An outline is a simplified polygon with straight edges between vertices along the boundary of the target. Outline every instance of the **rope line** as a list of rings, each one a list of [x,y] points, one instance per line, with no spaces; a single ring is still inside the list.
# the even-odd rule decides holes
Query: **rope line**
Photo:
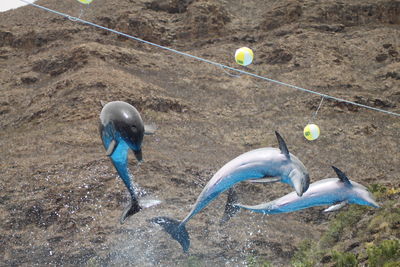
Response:
[[[322,105],[324,98],[325,97],[322,97],[318,107],[312,117],[309,122],[310,123],[314,121]]]
[[[335,100],[336,101],[345,103],[380,112],[385,113],[391,115],[400,117],[400,113],[393,112],[370,106],[333,96],[322,93],[290,84],[269,78],[246,71],[238,69],[213,61],[206,59],[193,55],[171,48],[147,41],[137,37],[112,29],[69,15],[49,8],[32,3],[26,0],[18,0],[20,1],[48,12],[62,16],[72,21],[80,22],[84,24],[88,25],[111,32],[152,46],[157,47],[164,50],[187,57],[219,67],[235,72],[270,82],[278,84],[283,86],[288,87],[305,92],[320,96],[323,98]]]

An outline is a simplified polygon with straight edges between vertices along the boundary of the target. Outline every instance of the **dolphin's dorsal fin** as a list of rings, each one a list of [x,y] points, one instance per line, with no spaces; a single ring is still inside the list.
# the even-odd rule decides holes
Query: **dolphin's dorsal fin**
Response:
[[[344,173],[339,169],[334,166],[332,166],[332,167],[336,173],[338,177],[341,181],[342,182],[346,184],[347,185],[351,186],[351,182],[350,181],[346,175],[345,173]]]
[[[108,103],[102,100],[100,100],[100,104],[102,108],[103,107]]]
[[[327,208],[328,209],[323,210],[323,212],[329,212],[336,211],[342,208],[348,203],[347,201],[343,201],[343,202],[338,203]]]
[[[106,152],[107,157],[108,156],[111,156],[115,150],[117,146],[117,142],[113,139],[110,143]]]
[[[281,136],[276,130],[275,133],[279,144],[279,148],[281,151],[281,153],[285,155],[288,159],[290,158],[289,151],[286,144],[284,140]]]

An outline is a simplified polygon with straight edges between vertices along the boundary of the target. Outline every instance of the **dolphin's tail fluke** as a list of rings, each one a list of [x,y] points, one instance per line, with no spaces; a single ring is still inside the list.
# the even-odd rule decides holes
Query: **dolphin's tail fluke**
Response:
[[[234,205],[237,204],[238,198],[236,191],[232,188],[231,187],[228,191],[228,195],[227,200],[225,207],[224,215],[220,221],[220,225],[221,225],[228,221],[238,212],[240,208]]]
[[[182,247],[184,252],[188,252],[190,245],[190,240],[189,235],[186,229],[185,224],[182,224],[180,221],[176,220],[166,217],[157,217],[150,220],[153,223],[159,224],[163,227],[164,231],[170,234],[172,238],[178,241]]]
[[[139,204],[139,203],[137,199],[132,199],[129,205],[125,209],[122,214],[120,219],[120,223],[123,224],[126,220],[129,217],[139,212],[142,208]]]

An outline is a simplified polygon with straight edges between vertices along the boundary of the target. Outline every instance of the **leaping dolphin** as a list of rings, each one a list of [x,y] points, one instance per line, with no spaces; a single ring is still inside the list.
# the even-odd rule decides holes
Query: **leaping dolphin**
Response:
[[[133,151],[136,158],[140,163],[142,160],[142,152],[141,148],[144,134],[150,134],[154,133],[154,128],[152,127],[145,126],[139,113],[132,105],[122,101],[114,101],[106,104],[102,103],[103,107],[100,116],[100,124],[99,129],[103,144],[106,150],[106,154],[110,157],[113,164],[128,190],[131,196],[131,203],[125,210],[122,215],[120,221],[122,224],[126,219],[126,218],[140,211],[142,208],[139,204],[138,198],[129,173],[128,166],[128,152],[130,148]]]
[[[371,193],[362,185],[356,182],[349,180],[347,176],[340,170],[332,165],[332,167],[339,178],[329,178],[321,180],[311,184],[308,190],[300,197],[294,192],[288,194],[275,200],[262,204],[251,206],[238,204],[234,204],[233,206],[249,210],[260,213],[269,214],[287,213],[315,206],[329,205],[334,204],[323,211],[326,212],[338,210],[347,204],[352,204],[365,205],[377,208],[379,207]]]
[[[214,175],[204,188],[190,212],[182,222],[166,217],[157,217],[152,219],[151,222],[161,225],[164,229],[169,234],[180,243],[184,251],[187,252],[190,245],[190,240],[185,225],[192,217],[198,213],[223,192],[239,182],[251,179],[268,179],[272,182],[280,181],[288,184],[294,187],[298,195],[302,195],[308,188],[309,184],[309,174],[302,162],[289,152],[285,142],[278,132],[275,132],[279,144],[279,148],[262,148],[250,151],[240,155],[226,164],[219,170]]]

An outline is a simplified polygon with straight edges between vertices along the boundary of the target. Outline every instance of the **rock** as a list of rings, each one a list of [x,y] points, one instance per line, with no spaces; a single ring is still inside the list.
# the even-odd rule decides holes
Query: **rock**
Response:
[[[381,54],[377,55],[375,59],[376,59],[377,62],[381,62],[385,61],[388,57],[388,55],[386,54]]]
[[[27,85],[32,84],[38,81],[38,76],[34,73],[29,73],[31,74],[26,74],[20,78],[22,83],[27,84]]]

